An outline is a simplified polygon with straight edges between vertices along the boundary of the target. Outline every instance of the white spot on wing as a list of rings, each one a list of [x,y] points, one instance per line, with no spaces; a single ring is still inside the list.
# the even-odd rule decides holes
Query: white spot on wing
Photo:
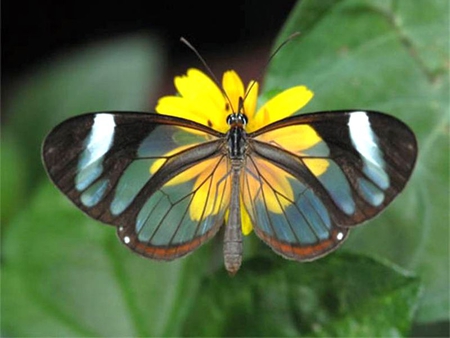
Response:
[[[102,114],[96,114],[94,118],[94,122],[88,137],[85,142],[85,148],[82,154],[78,167],[79,172],[75,178],[76,188],[79,192],[84,190],[101,175],[103,168],[100,160],[112,146],[114,135],[115,123],[113,115],[104,113]]]
[[[337,240],[340,240],[338,241],[342,240],[344,238],[344,234],[341,232],[339,232],[339,234],[338,232],[336,236]]]
[[[125,236],[123,239],[125,244],[129,244],[130,243],[130,239],[129,236]]]
[[[88,166],[100,158],[109,150],[111,146],[113,141],[114,135],[115,124],[113,115],[109,114],[98,114],[94,117],[94,121],[88,141],[86,145],[85,155],[81,164],[81,168]]]
[[[350,130],[350,134],[353,146],[357,149],[359,153],[363,156],[369,161],[377,165],[383,162],[382,161],[378,147],[376,143],[376,137],[372,130],[368,116],[366,112],[360,111],[362,112],[355,112],[351,114],[349,120],[348,125]]]
[[[364,166],[363,170],[365,174],[369,176],[380,188],[385,189],[389,187],[389,178],[385,170],[385,163],[383,159],[382,153],[377,144],[377,138],[371,126],[367,112],[361,111],[351,113],[348,123],[352,144],[361,155],[364,161]]]

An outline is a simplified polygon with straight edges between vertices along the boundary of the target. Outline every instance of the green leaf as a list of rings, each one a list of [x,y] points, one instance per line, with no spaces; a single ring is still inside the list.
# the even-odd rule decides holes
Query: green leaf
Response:
[[[149,110],[150,95],[160,77],[161,63],[159,49],[151,37],[144,35],[131,35],[101,43],[96,43],[82,49],[72,51],[64,55],[59,55],[43,64],[37,69],[17,81],[17,86],[6,96],[6,108],[4,112],[7,122],[5,127],[13,134],[20,135],[20,141],[16,146],[21,148],[25,160],[26,184],[29,188],[35,187],[36,179],[43,177],[44,173],[40,158],[40,148],[44,138],[52,128],[68,117],[92,111],[117,110]]]
[[[200,293],[187,321],[184,333],[188,336],[349,336],[402,336],[408,333],[420,288],[417,279],[398,269],[378,262],[370,258],[347,254],[335,254],[314,263],[302,264],[287,261],[273,256],[271,260],[260,258],[247,262],[243,270],[234,278],[230,278],[223,272],[217,273],[204,281]]]
[[[1,186],[1,209],[0,223],[5,226],[14,215],[16,213],[21,210],[26,199],[26,192],[24,180],[26,175],[25,175],[23,170],[25,162],[24,158],[21,153],[21,149],[17,146],[17,142],[14,136],[9,133],[2,133],[2,141],[0,145],[0,152],[1,174],[0,178]]]
[[[281,50],[272,62],[265,80],[264,93],[270,93],[304,83],[315,92],[314,99],[302,112],[344,109],[368,109],[384,111],[401,119],[409,125],[416,134],[419,146],[419,158],[411,180],[402,194],[381,216],[352,232],[345,248],[381,256],[415,272],[423,278],[425,285],[424,295],[418,314],[418,321],[424,322],[449,319],[449,215],[448,211],[449,195],[445,187],[449,187],[449,84],[448,71],[449,49],[449,2],[445,0],[415,1],[403,0],[393,1],[377,0],[317,1],[303,0],[294,8],[278,39],[278,45],[294,32],[299,31],[300,35]]]
[[[196,255],[171,263],[160,263],[141,258],[130,251],[118,241],[114,228],[91,220],[77,209],[48,182],[38,192],[28,209],[12,222],[6,236],[3,250],[2,281],[2,301],[2,334],[9,336],[171,336],[177,335],[194,299],[201,278],[208,266],[205,262],[207,247],[200,250]]]

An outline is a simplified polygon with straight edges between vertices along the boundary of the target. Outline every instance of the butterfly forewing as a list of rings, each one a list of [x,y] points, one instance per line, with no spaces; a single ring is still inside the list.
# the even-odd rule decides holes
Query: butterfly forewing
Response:
[[[249,135],[249,154],[244,182],[243,200],[258,235],[276,251],[287,257],[302,260],[314,259],[337,247],[347,235],[348,228],[373,217],[386,207],[403,188],[410,176],[416,159],[417,147],[413,133],[399,120],[381,113],[364,111],[340,111],[310,114],[292,117],[277,122]]]
[[[201,125],[185,120],[154,114],[122,113],[96,113],[79,116],[63,122],[50,133],[43,146],[43,159],[51,179],[76,205],[93,218],[118,227],[119,236],[123,242],[134,250],[145,256],[162,259],[171,259],[187,254],[213,235],[222,224],[229,201],[229,173],[228,162],[223,154],[223,135]]]

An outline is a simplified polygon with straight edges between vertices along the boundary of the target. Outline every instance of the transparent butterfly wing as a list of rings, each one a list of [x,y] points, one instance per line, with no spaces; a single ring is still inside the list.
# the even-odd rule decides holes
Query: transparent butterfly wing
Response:
[[[186,120],[154,114],[106,112],[82,115],[68,120],[56,127],[45,140],[43,147],[43,160],[50,178],[63,193],[82,210],[90,216],[105,223],[117,226],[118,234],[122,242],[138,253],[151,258],[170,260],[189,253],[215,234],[223,223],[224,215],[229,203],[229,187],[228,162],[221,151],[223,135],[201,125]]]
[[[414,135],[407,126],[395,118],[381,113],[362,111],[341,111],[301,115],[279,121],[249,135],[249,154],[243,179],[242,198],[257,235],[277,252],[286,257],[298,260],[309,260],[317,258],[338,247],[347,236],[349,228],[373,217],[386,207],[404,187],[411,174],[417,155],[417,145]]]
[[[318,257],[338,246],[346,236],[348,230],[337,226],[331,220],[329,213],[325,204],[309,186],[274,164],[257,155],[251,155],[248,159],[242,182],[242,201],[253,225],[255,233],[265,242],[284,257],[301,260],[307,260]]]

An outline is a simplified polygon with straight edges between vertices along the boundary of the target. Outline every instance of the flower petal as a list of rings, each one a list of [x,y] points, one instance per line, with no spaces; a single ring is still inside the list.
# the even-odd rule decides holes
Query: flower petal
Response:
[[[197,176],[211,165],[210,160],[205,160],[207,161],[200,162],[192,167],[180,173],[167,182],[165,185],[170,186],[182,183],[191,180]],[[164,165],[168,158],[196,145],[194,144],[188,144],[190,145],[180,146],[165,154],[165,158],[161,158],[156,160],[150,168],[149,170],[151,175],[155,173]]]
[[[284,207],[288,206],[293,199],[293,191],[288,179],[291,176],[283,170],[261,158],[253,158],[254,167],[249,167],[249,173],[246,177],[244,194],[245,204],[250,205],[255,202],[250,202],[250,199],[262,199],[270,212],[281,214]],[[278,198],[282,195],[285,198]]]
[[[217,214],[223,206],[220,202],[227,201],[229,200],[230,188],[229,182],[225,179],[227,172],[227,168],[226,161],[222,161],[217,164],[217,158],[215,159],[206,160],[197,165],[196,171],[198,176],[192,191],[196,191],[189,208],[190,218],[197,221],[206,218],[207,216]]]
[[[201,71],[194,68],[188,70],[186,75],[182,76],[176,76],[174,82],[179,94],[183,97],[191,101],[196,102],[199,98],[203,99],[206,97],[208,97],[210,101],[218,105],[216,106],[221,107],[224,100],[221,90],[219,89],[214,81]]]
[[[244,235],[248,235],[252,232],[253,228],[250,217],[241,198],[241,230],[243,234]],[[228,222],[229,212],[229,210],[227,210],[225,216],[225,226]]]
[[[254,131],[266,125],[292,115],[307,104],[313,98],[313,92],[305,86],[297,86],[288,89],[275,96],[263,105],[256,114],[254,119],[250,121],[247,127],[248,132]]]
[[[303,161],[308,168],[315,176],[319,176],[323,174],[327,169],[329,166],[329,161],[324,159],[315,159],[309,158],[307,159],[303,159]]]
[[[268,182],[268,184],[263,185],[263,190],[264,198],[269,209],[272,212],[280,214],[283,213],[283,208],[289,205],[291,203],[287,201],[289,200],[279,198],[278,194],[281,193],[285,196],[290,200],[293,200],[293,191],[291,186],[287,178],[287,174],[282,170],[272,165],[273,168],[267,168],[267,173],[265,176]]]
[[[300,155],[300,152],[306,150],[323,141],[321,138],[313,128],[306,124],[294,125],[276,129],[269,131],[258,136],[255,139],[273,144],[295,154]]]
[[[247,87],[245,96],[244,105],[244,112],[250,122],[254,117],[256,112],[256,108],[258,95],[259,84],[255,81],[251,81]]]
[[[228,114],[233,112],[237,112],[239,103],[239,98],[243,98],[245,93],[244,92],[244,86],[241,79],[235,71],[229,70],[224,73],[222,80],[222,86],[228,97],[231,102],[231,106]]]
[[[242,201],[241,202],[241,226],[243,235],[248,235],[252,232],[253,228],[250,217]]]
[[[225,109],[226,101],[221,91],[213,81],[204,73],[196,69],[189,69],[187,75],[175,77],[175,85],[178,91],[181,96],[168,96],[161,98],[158,102],[156,109],[157,113],[173,116],[180,117],[192,120],[224,133],[228,130],[228,126],[226,122],[226,118],[228,114]]]
[[[172,116],[191,120],[199,123],[204,124],[205,116],[196,111],[195,107],[192,107],[189,101],[182,97],[176,96],[165,96],[160,98],[155,109],[157,113]]]

